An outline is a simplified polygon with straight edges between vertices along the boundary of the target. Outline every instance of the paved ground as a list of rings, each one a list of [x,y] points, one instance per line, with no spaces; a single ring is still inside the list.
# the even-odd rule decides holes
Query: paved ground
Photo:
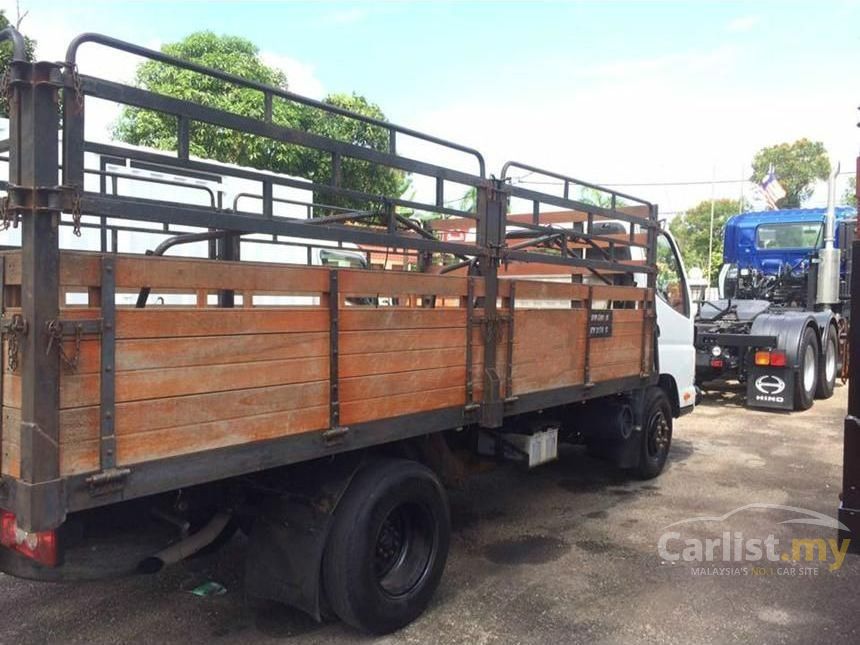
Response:
[[[780,504],[835,515],[841,472],[841,424],[848,388],[840,388],[834,398],[805,413],[788,415],[744,411],[728,395],[707,404],[677,424],[670,467],[659,479],[648,483],[631,481],[577,450],[565,454],[560,461],[527,474],[505,469],[475,477],[467,490],[452,494],[454,537],[446,575],[429,611],[417,622],[383,642],[480,643],[597,642],[604,643],[777,643],[858,642],[860,638],[860,557],[849,557],[839,569],[831,573],[832,556],[825,562],[708,562],[694,565],[727,568],[696,575],[690,563],[670,563],[659,556],[657,546],[667,524],[698,516],[719,516],[750,503]],[[78,585],[35,584],[0,575],[0,642],[217,642],[234,643],[291,641],[297,643],[358,642],[368,640],[338,623],[318,625],[294,610],[243,598],[239,563],[246,544],[239,537],[219,554],[157,576]],[[746,509],[721,522],[698,522],[673,527],[682,537],[666,544],[670,556],[681,551],[683,539],[718,537],[726,530],[751,538],[778,537],[781,549],[791,537],[833,538],[832,529],[778,522],[803,516],[800,512]],[[199,598],[186,591],[207,580],[222,582],[229,590],[221,597]]]

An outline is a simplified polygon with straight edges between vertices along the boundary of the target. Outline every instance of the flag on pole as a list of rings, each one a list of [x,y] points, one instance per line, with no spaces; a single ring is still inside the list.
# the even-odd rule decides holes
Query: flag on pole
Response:
[[[785,197],[787,193],[779,182],[776,176],[773,165],[771,164],[766,175],[760,184],[760,188],[769,207],[772,209],[777,209],[777,201]]]

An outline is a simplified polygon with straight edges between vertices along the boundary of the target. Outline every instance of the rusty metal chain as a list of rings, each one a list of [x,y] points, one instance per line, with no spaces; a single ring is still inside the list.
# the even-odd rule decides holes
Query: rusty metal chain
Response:
[[[72,210],[73,232],[76,237],[81,237],[81,197],[78,189],[74,188],[72,200]]]
[[[59,355],[65,367],[71,371],[76,371],[78,366],[81,351],[82,329],[81,325],[77,324],[75,326],[74,343],[75,347],[73,356],[69,357],[63,345],[63,326],[61,322],[57,320],[52,320],[47,323],[47,331],[49,338],[46,354],[50,353],[56,343]]]
[[[20,343],[20,337],[26,334],[28,326],[25,320],[21,314],[14,314],[9,321],[4,320],[2,332],[8,336],[8,349],[7,364],[10,371],[13,372],[17,371],[19,365]]]

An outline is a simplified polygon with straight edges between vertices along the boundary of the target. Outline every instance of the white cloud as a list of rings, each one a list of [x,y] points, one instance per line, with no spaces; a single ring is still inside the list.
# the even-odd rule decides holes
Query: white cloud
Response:
[[[315,76],[315,66],[290,57],[270,52],[262,52],[261,57],[267,65],[278,68],[284,71],[287,77],[289,90],[315,99],[322,99],[326,93],[321,80]]]
[[[727,30],[734,33],[746,32],[751,30],[759,23],[759,19],[757,16],[749,15],[747,16],[742,16],[732,19],[727,25]]]

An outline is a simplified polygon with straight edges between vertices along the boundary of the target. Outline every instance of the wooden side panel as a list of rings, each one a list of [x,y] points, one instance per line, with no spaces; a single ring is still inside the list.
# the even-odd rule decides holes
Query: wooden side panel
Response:
[[[117,307],[115,379],[116,391],[115,422],[118,464],[123,465],[328,428],[330,407],[329,268],[183,259],[116,256],[116,286],[131,292],[144,286],[168,292],[198,294],[197,307]],[[339,273],[339,377],[340,423],[347,426],[401,415],[465,405],[468,366],[466,361],[468,280],[477,299],[485,293],[480,278],[342,269]],[[511,370],[513,395],[585,383],[586,376],[586,302],[589,296],[613,302],[640,303],[653,296],[645,290],[627,287],[590,287],[581,284],[516,280],[516,301],[551,302],[554,308],[515,310]],[[60,449],[63,475],[91,472],[99,469],[100,371],[100,338],[84,337],[75,371],[61,371]],[[591,339],[591,381],[639,374],[642,361],[643,309],[615,309],[612,339]],[[64,307],[60,316],[66,319],[99,319],[100,254],[62,253],[61,287],[91,293],[90,307]],[[10,373],[3,362],[2,473],[16,476],[20,471],[20,373]],[[471,329],[473,402],[483,397],[483,336],[479,323]],[[319,304],[253,307],[253,294],[316,294]],[[208,306],[206,295],[220,288],[233,288],[246,299],[243,307],[227,310]],[[508,326],[500,325],[496,368],[504,390],[508,367]],[[397,297],[397,306],[355,305],[352,296]],[[507,315],[513,281],[503,280],[499,290],[499,313]],[[20,262],[12,255],[7,263],[7,284],[20,284]],[[73,339],[63,342],[67,356],[76,352]],[[435,296],[435,307],[420,297]]]

